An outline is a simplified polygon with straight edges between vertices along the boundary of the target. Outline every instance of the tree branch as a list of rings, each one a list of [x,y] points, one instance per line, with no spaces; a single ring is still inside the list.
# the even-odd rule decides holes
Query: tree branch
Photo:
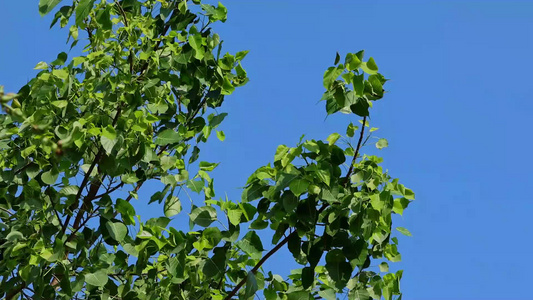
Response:
[[[251,271],[254,275],[257,271],[262,265],[267,260],[275,253],[285,245],[291,237],[297,234],[297,229],[290,234],[286,237],[272,249],[264,256]],[[245,283],[247,278],[245,276],[232,291],[226,296],[225,300],[231,300],[232,298],[239,290]]]
[[[363,117],[361,132],[359,138],[355,151],[353,158],[351,162],[350,167],[347,173],[344,185],[346,186],[349,183],[351,174],[353,172],[353,168],[357,157],[359,153],[360,147],[361,149],[361,144],[364,136],[364,132],[366,121],[366,116]]]

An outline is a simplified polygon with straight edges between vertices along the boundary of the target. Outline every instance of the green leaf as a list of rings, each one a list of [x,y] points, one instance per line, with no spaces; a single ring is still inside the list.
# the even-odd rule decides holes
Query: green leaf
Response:
[[[334,145],[334,146],[331,147],[331,162],[336,165],[340,165],[344,163],[346,159],[344,152],[340,147]]]
[[[173,144],[178,142],[182,140],[180,134],[172,129],[168,129],[164,130],[158,134],[156,139],[155,142],[156,145],[162,145]]]
[[[108,276],[104,270],[100,270],[93,273],[89,273],[84,276],[86,282],[91,285],[98,287],[103,287],[108,281]]]
[[[198,50],[203,50],[202,47],[203,38],[202,37],[200,33],[196,33],[198,34],[190,34],[188,37],[189,44],[190,44],[193,49]]]
[[[75,195],[78,193],[79,189],[79,187],[74,185],[69,185],[71,186],[66,186],[59,191],[60,195],[68,196],[69,195]]]
[[[202,4],[201,6],[204,11],[205,11],[207,16],[209,16],[210,21],[213,22],[220,20],[220,21],[224,22],[226,21],[227,13],[227,9],[219,2],[219,6],[215,8],[214,6],[206,4]]]
[[[304,142],[303,147],[310,151],[311,152],[315,153],[319,153],[320,148],[318,144],[314,140],[312,141],[308,141]]]
[[[350,71],[355,70],[359,68],[361,64],[361,61],[358,56],[351,53],[349,53],[346,55],[345,62],[346,69]]]
[[[108,125],[108,126],[102,129],[102,136],[106,137],[111,140],[115,140],[117,136],[116,131],[111,125]]]
[[[192,210],[190,214],[189,213],[190,219],[193,223],[203,227],[207,227],[218,218],[217,217],[216,209],[210,206],[205,206],[203,207],[198,207]]]
[[[6,239],[9,241],[16,241],[20,239],[23,239],[24,237],[22,233],[16,230],[12,230],[8,235],[7,233]]]
[[[369,112],[368,110],[369,106],[368,101],[364,98],[361,97],[356,100],[356,103],[351,105],[350,108],[352,112],[359,116],[369,116]]]
[[[337,300],[335,291],[333,289],[329,288],[329,289],[322,290],[318,292],[319,296],[323,298],[323,299],[330,300]],[[352,300],[351,298],[348,299]],[[369,299],[364,299],[367,300]]]
[[[340,56],[338,52],[337,51],[334,63],[334,65],[337,65],[339,62],[341,57]]]
[[[386,139],[382,138],[381,139],[380,138],[376,144],[376,148],[381,149],[388,147],[388,141]]]
[[[245,57],[249,52],[249,50],[243,50],[245,51],[241,51],[237,52],[235,56],[236,60],[240,60],[239,61],[244,59]]]
[[[241,223],[241,218],[243,214],[243,212],[240,208],[236,208],[234,209],[229,209],[227,213],[228,218],[230,223],[236,226]]]
[[[356,130],[358,130],[358,126],[354,126],[353,123],[350,123],[347,128],[346,132],[347,136],[351,138],[352,137],[354,136]]]
[[[174,156],[165,156],[161,157],[161,166],[164,171],[166,171],[170,169],[175,168],[177,160],[178,159]]]
[[[378,68],[373,58],[371,56],[366,63],[367,64],[363,64],[362,68],[366,73],[371,74],[375,74],[378,72]]]
[[[200,193],[204,187],[205,185],[205,183],[203,179],[198,179],[200,180],[191,180],[187,181],[187,184],[186,184],[188,188],[197,193]]]
[[[105,136],[101,136],[100,140],[102,145],[102,146],[108,155],[110,155],[111,154],[114,147],[117,143],[117,139],[109,139],[109,138]]]
[[[237,248],[238,247],[247,254],[253,259],[260,259],[262,256],[262,251],[264,251],[264,249],[261,240],[254,230],[252,230],[247,233],[242,239],[237,242],[236,243]]]
[[[126,225],[130,225],[135,224],[134,218],[135,214],[135,210],[134,208],[129,202],[119,198],[116,203],[116,210],[121,214],[122,218]]]
[[[226,113],[221,113],[216,115],[212,114],[210,115],[208,117],[209,126],[216,128],[225,118],[228,114]]]
[[[308,188],[310,183],[306,180],[302,179],[294,179],[289,185],[289,189],[295,194],[293,195],[299,196],[307,191]]]
[[[336,133],[332,133],[332,134],[328,136],[327,140],[328,140],[330,146],[336,143],[336,142],[341,136],[340,134]]]
[[[224,77],[224,81],[222,87],[222,91],[220,92],[224,95],[228,95],[232,94],[235,89],[235,88],[232,83],[228,77]]]
[[[343,70],[342,68],[334,67],[329,67],[325,73],[324,75],[323,82],[324,87],[329,90],[334,81],[342,74]]]
[[[59,175],[59,173],[57,170],[53,169],[50,170],[41,174],[41,179],[45,184],[50,185],[54,184],[56,181]]]
[[[199,163],[199,166],[200,170],[207,171],[212,171],[220,164],[218,163],[211,163],[203,161]]]
[[[298,204],[298,199],[293,193],[289,191],[290,192],[285,191],[282,196],[282,200],[283,206],[286,212],[290,213],[291,212],[295,209]]]
[[[63,65],[67,61],[68,55],[64,52],[62,52],[58,54],[57,57],[51,64],[57,66]],[[54,70],[52,71],[56,71],[58,70]],[[58,77],[60,77],[59,75]]]
[[[110,13],[110,7],[112,6],[107,6],[106,9],[102,9],[98,11],[96,17],[96,21],[100,24],[102,29],[107,30],[111,30],[112,28],[112,23]]]
[[[57,69],[52,71],[52,75],[53,75],[63,80],[66,80],[69,75],[67,71],[64,69]]]
[[[127,174],[123,174],[121,177],[122,182],[124,182],[126,184],[132,184],[138,182],[139,180],[135,174],[136,173],[129,173]]]
[[[380,272],[388,272],[389,270],[389,266],[386,262],[382,262],[379,266]]]
[[[364,288],[358,288],[358,289],[351,290],[349,294],[350,298],[348,299],[353,300],[367,300],[371,299],[371,297],[368,291]],[[399,300],[401,299],[396,299]]]
[[[34,68],[36,70],[44,70],[48,68],[48,64],[45,62],[42,61],[38,63]],[[58,0],[60,1],[62,0]]]
[[[128,231],[126,226],[122,223],[118,222],[108,221],[105,225],[107,230],[108,230],[110,235],[112,239],[120,243],[122,243]]]
[[[178,197],[174,196],[170,196],[172,197],[167,197],[164,204],[164,213],[166,217],[171,217],[180,213],[182,208],[181,203]]]
[[[406,228],[400,227],[396,227],[396,231],[397,230],[401,233],[407,236],[412,236],[412,235]]]
[[[345,285],[348,280],[350,279],[352,271],[352,267],[346,260],[344,255],[340,249],[334,249],[327,253],[326,258],[326,268],[331,279],[339,285],[341,286]]]
[[[393,211],[398,214],[403,215],[403,213],[404,209],[408,207],[408,205],[410,202],[408,199],[404,198],[396,198],[395,200],[394,198]]]
[[[77,7],[75,12],[76,14],[75,20],[75,24],[79,27],[82,27],[84,21],[89,15],[95,1],[96,0],[80,0]]]
[[[302,285],[304,289],[307,289],[312,286],[315,280],[315,275],[314,268],[312,267],[305,267],[302,269],[302,273],[301,277],[302,281]]]
[[[217,137],[220,141],[224,141],[225,139],[225,133],[222,131],[218,131],[217,129],[216,133]]]
[[[49,13],[55,6],[63,0],[40,0],[39,3],[39,12],[41,16],[43,16]]]
[[[259,198],[262,197],[264,191],[265,191],[269,188],[262,185],[253,183],[255,184],[253,184],[245,188],[242,194],[241,201],[247,203],[245,202],[250,202]]]
[[[254,272],[248,272],[246,281],[244,298],[247,299],[253,298],[256,292],[257,292],[258,288],[257,282],[254,274],[252,273]]]
[[[56,107],[59,108],[63,108],[67,106],[68,105],[68,101],[64,100],[59,100],[55,101],[52,101],[51,104]]]
[[[288,293],[287,296],[287,300],[307,300],[314,299],[311,295],[309,291],[293,291],[295,292]]]

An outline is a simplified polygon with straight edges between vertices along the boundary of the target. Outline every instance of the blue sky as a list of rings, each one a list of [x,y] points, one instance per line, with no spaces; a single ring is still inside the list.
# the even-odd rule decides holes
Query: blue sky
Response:
[[[224,190],[233,199],[241,198],[239,188],[253,170],[271,161],[278,144],[295,145],[302,134],[309,138],[324,139],[332,132],[343,133],[347,123],[355,120],[344,116],[325,119],[324,102],[317,103],[323,91],[322,74],[333,62],[336,50],[342,54],[365,49],[368,56],[374,57],[382,73],[390,79],[385,88],[390,92],[373,107],[371,125],[380,128],[376,135],[389,139],[389,147],[379,152],[369,145],[363,152],[381,154],[390,173],[416,192],[417,199],[395,224],[408,228],[415,236],[399,238],[403,261],[396,266],[405,270],[402,285],[405,299],[531,299],[527,289],[530,283],[533,226],[531,220],[533,201],[529,188],[533,186],[531,147],[531,123],[533,110],[531,76],[533,65],[533,1],[380,1],[372,0],[328,1],[246,1],[226,0],[230,19],[216,29],[224,41],[225,51],[251,50],[244,64],[252,80],[228,99],[223,110],[229,113],[221,128],[227,133],[225,142],[213,140],[202,150],[202,160],[222,162],[214,173],[217,196],[223,196]],[[66,31],[48,30],[51,17],[41,18],[38,14],[36,1],[4,1],[0,21],[0,83],[9,91],[15,91],[36,73],[32,69],[38,61],[52,61],[58,52],[68,50],[65,43]],[[279,252],[268,266],[280,272],[291,258],[286,252]],[[160,214],[161,207],[151,206],[149,213]]]

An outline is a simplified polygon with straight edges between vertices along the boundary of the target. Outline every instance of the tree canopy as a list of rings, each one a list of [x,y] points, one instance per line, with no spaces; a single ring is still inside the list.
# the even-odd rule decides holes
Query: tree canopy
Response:
[[[325,71],[323,97],[327,115],[345,113],[361,119],[349,124],[343,134],[333,133],[324,140],[301,140],[293,146],[281,145],[275,150],[272,162],[258,168],[247,180],[240,199],[217,198],[211,173],[219,164],[200,160],[201,149],[212,135],[223,141],[226,135],[217,128],[228,114],[218,112],[226,97],[249,80],[242,63],[248,52],[223,53],[221,37],[212,31],[211,24],[227,21],[227,8],[223,5],[202,4],[199,0],[133,0],[113,1],[77,0],[60,7],[61,0],[39,0],[39,12],[43,15],[55,12],[51,26],[68,27],[70,47],[83,47],[83,56],[70,57],[62,51],[53,62],[39,62],[35,68],[40,72],[16,93],[0,92],[2,111],[0,119],[0,296],[11,299],[251,299],[259,295],[266,299],[335,299],[344,293],[350,299],[399,299],[402,271],[390,272],[388,262],[400,261],[397,233],[411,235],[406,228],[392,228],[392,214],[402,214],[414,197],[414,193],[394,179],[380,165],[382,158],[360,153],[375,129],[369,126],[370,110],[384,95],[385,77],[380,74],[373,58],[364,59],[364,51],[335,56],[334,65]],[[272,274],[268,269],[268,259],[286,246],[300,268],[285,274]],[[130,202],[133,198],[162,207],[162,216],[143,221]],[[166,186],[145,200],[137,193],[155,180]],[[173,228],[169,224],[175,217],[189,220],[190,228]],[[191,192],[203,195],[205,201],[185,203]],[[379,139],[375,146],[380,149],[388,146],[386,139]],[[271,232],[272,240],[266,240],[263,232]]]

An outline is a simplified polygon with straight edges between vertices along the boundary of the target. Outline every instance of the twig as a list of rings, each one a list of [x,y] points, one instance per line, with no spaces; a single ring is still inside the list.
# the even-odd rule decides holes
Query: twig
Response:
[[[19,174],[19,173],[23,171],[30,166],[33,162],[29,162],[29,163],[25,165],[16,171],[14,173],[15,176]]]
[[[363,117],[361,132],[360,131],[360,135],[354,155],[350,165],[350,167],[347,173],[344,185],[346,186],[349,183],[351,174],[353,172],[353,168],[359,152],[364,135],[364,131],[366,120],[366,116]]]
[[[13,212],[9,211],[9,210],[2,207],[0,207],[0,211],[1,210],[7,213],[11,216],[15,215],[14,214]]]
[[[95,196],[93,200],[98,199],[113,192],[117,190],[123,186],[124,186],[124,184],[123,182],[110,189],[106,190],[106,192],[100,194]]]
[[[126,15],[126,14],[119,2],[115,1],[114,2],[117,6],[119,9],[120,13],[122,16],[124,20],[124,24],[127,28],[129,25],[128,26],[128,21]]]
[[[266,254],[257,264],[251,271],[254,275],[257,271],[262,265],[267,260],[275,253],[285,245],[291,237],[297,234],[297,230],[295,230],[285,238]],[[225,300],[231,300],[234,295],[238,292],[241,287],[245,284],[247,277],[246,277],[241,280],[237,286],[235,286],[233,290],[226,296]]]

